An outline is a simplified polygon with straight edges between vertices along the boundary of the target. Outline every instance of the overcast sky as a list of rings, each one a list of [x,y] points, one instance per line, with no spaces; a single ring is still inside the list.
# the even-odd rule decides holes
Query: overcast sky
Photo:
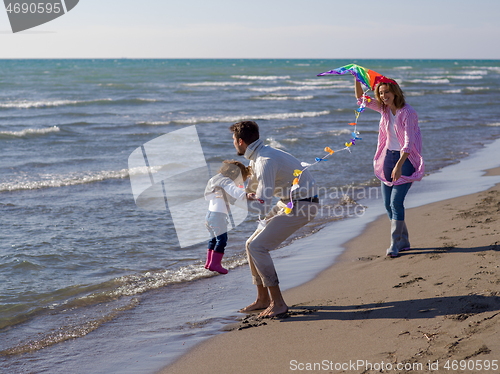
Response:
[[[387,0],[382,1],[292,0],[256,0],[248,1],[226,0],[80,0],[79,4],[67,14],[51,22],[20,33],[12,34],[6,11],[0,9],[0,58],[264,58],[321,58],[472,59],[500,59],[500,21],[500,0],[467,1],[463,0]]]

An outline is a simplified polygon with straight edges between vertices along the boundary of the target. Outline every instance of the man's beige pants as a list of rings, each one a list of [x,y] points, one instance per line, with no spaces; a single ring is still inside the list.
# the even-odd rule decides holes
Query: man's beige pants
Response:
[[[247,255],[253,279],[254,285],[261,285],[265,287],[277,286],[279,283],[273,261],[269,252],[279,246],[282,242],[296,231],[314,219],[319,210],[319,204],[305,201],[296,201],[290,214],[285,214],[279,205],[275,206],[265,219],[270,219],[264,229],[257,229],[247,241],[246,246]]]

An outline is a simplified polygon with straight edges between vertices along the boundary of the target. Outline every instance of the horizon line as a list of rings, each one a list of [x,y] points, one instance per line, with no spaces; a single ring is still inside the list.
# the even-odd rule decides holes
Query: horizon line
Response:
[[[478,60],[487,61],[500,61],[500,58],[369,58],[365,57],[361,58],[327,57],[322,58],[316,57],[296,57],[292,58],[282,57],[0,57],[0,60],[353,60],[396,60],[419,61],[428,61],[432,60],[437,61],[451,61],[455,60],[468,61],[474,61]]]

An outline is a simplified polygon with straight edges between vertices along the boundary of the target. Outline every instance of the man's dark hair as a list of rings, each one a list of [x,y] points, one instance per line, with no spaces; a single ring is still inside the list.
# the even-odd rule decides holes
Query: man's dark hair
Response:
[[[244,121],[233,124],[229,129],[235,135],[236,139],[241,139],[248,145],[259,139],[259,126],[253,121]]]

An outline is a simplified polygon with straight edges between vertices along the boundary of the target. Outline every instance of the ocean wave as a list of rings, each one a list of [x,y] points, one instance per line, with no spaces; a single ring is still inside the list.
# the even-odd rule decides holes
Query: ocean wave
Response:
[[[303,128],[306,126],[303,124],[289,124],[279,127],[277,127],[276,130],[282,131],[281,130],[298,129]]]
[[[253,84],[250,82],[198,82],[196,83],[186,83],[182,84],[182,86],[191,87],[222,87],[241,86],[245,86]]]
[[[295,143],[299,141],[301,141],[301,139],[297,138],[286,138],[288,139],[283,139],[282,142],[291,143]]]
[[[109,102],[113,100],[109,98],[104,99],[92,100],[50,100],[28,101],[26,100],[9,102],[5,103],[0,103],[0,108],[6,108],[10,109],[13,108],[24,109],[37,108],[56,107],[70,105],[85,104],[92,103]]]
[[[249,90],[259,92],[266,92],[271,93],[269,92],[288,91],[303,91],[312,90],[327,89],[338,88],[338,87],[330,85],[324,86],[326,85],[304,85],[300,86],[288,86],[266,87],[250,87]]]
[[[100,292],[90,294],[79,299],[79,304],[93,304],[115,299],[124,296],[134,296],[152,290],[164,287],[173,284],[189,282],[204,278],[213,277],[214,273],[204,268],[204,264],[200,263],[196,263],[182,266],[176,269],[156,271],[150,271],[138,274],[134,274],[121,277],[114,279],[113,282],[116,286],[111,290]],[[229,257],[224,262],[223,266],[229,270],[247,264],[246,256],[242,254]]]
[[[151,271],[123,276],[102,284],[87,287],[94,290],[84,295],[78,296],[72,299],[62,298],[51,299],[50,306],[40,306],[23,316],[11,321],[4,326],[13,326],[27,321],[36,316],[41,320],[44,315],[65,312],[64,325],[55,326],[49,324],[46,332],[37,332],[31,338],[0,351],[0,357],[32,352],[72,339],[83,337],[94,331],[104,324],[113,320],[123,312],[134,308],[139,305],[138,295],[173,284],[184,283],[215,276],[216,274],[204,268],[203,263],[184,265],[179,268],[170,270]],[[242,254],[230,257],[223,263],[224,267],[230,270],[247,264],[246,256]],[[86,287],[76,287],[75,292],[81,292]]]
[[[500,73],[500,67],[486,67],[484,68],[490,71],[494,71],[498,73]]]
[[[468,75],[487,75],[488,73],[489,72],[485,69],[486,70],[466,70],[464,73]]]
[[[157,102],[162,101],[158,99],[146,98],[135,98],[133,99],[129,99],[113,100],[114,103],[120,103],[118,104],[127,103],[139,103],[137,104],[144,103]]]
[[[112,179],[121,179],[129,177],[129,169],[123,169],[119,171],[103,171],[97,172],[77,173],[70,175],[41,175],[39,180],[16,180],[3,183],[0,183],[0,192],[27,190],[33,190],[45,188],[53,188],[78,185],[99,182]]]
[[[424,90],[414,91],[409,91],[409,90],[405,92],[405,96],[412,97],[422,96],[430,94],[434,94],[437,92],[435,91]],[[444,90],[440,91],[436,91],[442,94],[457,94],[462,93],[463,90],[459,88],[456,88],[452,89]]]
[[[344,85],[345,81],[344,83],[342,80],[329,79],[331,80],[327,79],[318,78],[318,79],[311,80],[313,79],[309,79],[302,81],[295,81],[291,80],[286,83],[291,83],[296,85],[311,86],[325,86],[325,85],[329,86],[333,86]]]
[[[349,134],[349,136],[352,132],[351,130],[345,129],[342,129],[338,130],[330,130],[325,133],[336,136],[344,135]]]
[[[350,113],[354,110],[351,108],[338,108],[334,110],[337,112],[346,113]]]
[[[271,137],[266,139],[267,142],[271,147],[284,150],[286,147],[275,139]]]
[[[464,75],[454,75],[446,76],[451,79],[462,80],[472,80],[483,79],[483,76],[481,75],[475,75],[468,74]]]
[[[414,68],[411,66],[401,66],[399,67],[395,67],[394,70],[409,70]]]
[[[500,127],[500,122],[496,122],[498,123],[494,123],[486,124],[486,126],[496,127]]]
[[[406,91],[405,94],[405,96],[410,97],[422,96],[425,95],[425,91]]]
[[[280,76],[259,76],[255,75],[251,76],[247,75],[232,75],[231,78],[246,80],[270,81],[289,79],[290,79],[290,75]]]
[[[98,86],[103,87],[111,87],[120,89],[121,88],[132,89],[136,88],[134,84],[124,83],[99,83]]]
[[[108,98],[102,98],[104,99],[86,100],[49,100],[29,101],[25,100],[8,102],[4,103],[0,103],[0,108],[9,109],[22,109],[45,108],[65,106],[104,104],[139,104],[151,102],[155,102],[160,101],[156,99],[144,98],[121,99],[115,100]]]
[[[420,79],[406,80],[407,82],[412,83],[420,83],[439,84],[445,84],[450,83],[449,79],[443,78],[440,79],[436,78],[434,79]]]
[[[54,345],[69,340],[86,336],[91,332],[96,330],[103,324],[111,321],[123,312],[135,308],[139,303],[137,299],[133,298],[123,302],[119,305],[109,310],[100,310],[97,312],[90,310],[88,315],[70,315],[66,314],[64,325],[50,329],[46,332],[39,332],[30,339],[17,344],[14,346],[0,351],[0,356],[8,356],[17,355],[30,352],[34,352]]]
[[[137,122],[136,125],[154,126],[168,125],[172,123],[172,121],[155,121],[147,122],[141,121],[143,122]]]
[[[277,101],[294,100],[299,101],[306,100],[310,100],[314,98],[314,96],[313,95],[299,96],[290,96],[283,94],[269,94],[271,95],[259,96],[255,97],[252,99],[263,100],[273,100]]]
[[[473,91],[473,92],[489,90],[491,88],[487,87],[473,87],[469,86],[471,87],[466,87],[465,90],[469,91]]]
[[[145,125],[167,125],[172,123],[181,124],[190,124],[190,125],[202,123],[218,123],[222,122],[233,123],[248,120],[284,120],[294,118],[307,118],[316,117],[329,114],[330,110],[324,110],[326,111],[314,112],[279,113],[274,113],[258,115],[245,115],[223,116],[206,116],[178,119],[173,119],[169,121],[164,121],[142,122],[138,124]]]
[[[493,71],[499,73],[500,73],[500,67],[496,66],[468,66],[464,68],[471,69],[477,69],[481,71],[487,70],[488,71]]]
[[[481,87],[474,87],[456,88],[439,91],[438,92],[442,94],[455,94],[466,93],[482,91],[486,91],[490,89],[489,87],[479,86]],[[428,94],[434,94],[437,92],[433,91],[423,90],[421,91],[407,91],[406,90],[405,95],[409,97],[422,96]]]
[[[48,133],[59,132],[60,128],[56,126],[51,126],[53,127],[38,129],[27,129],[19,131],[0,131],[0,137],[2,136],[13,137],[23,137],[33,135],[43,135]]]

